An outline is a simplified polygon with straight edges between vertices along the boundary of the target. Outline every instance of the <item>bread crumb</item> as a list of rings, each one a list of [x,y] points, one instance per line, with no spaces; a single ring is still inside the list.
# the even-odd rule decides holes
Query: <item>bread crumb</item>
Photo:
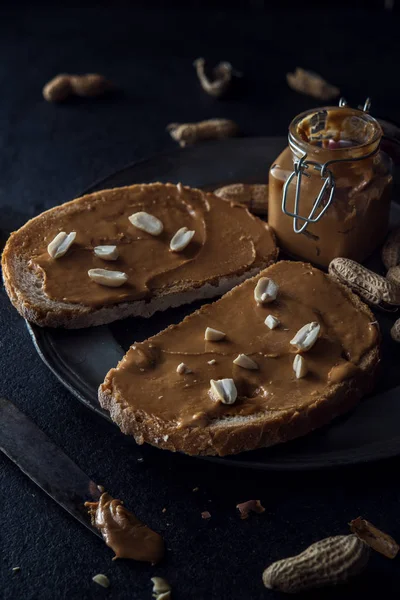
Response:
[[[207,361],[209,365],[214,365],[216,364],[216,360],[214,359],[209,360],[211,361]]]
[[[107,576],[103,574],[96,574],[92,579],[94,582],[101,586],[105,588],[107,588],[110,586],[110,582]]]
[[[165,507],[162,509],[162,513],[165,513],[167,510]]]
[[[202,519],[203,519],[207,520],[211,518],[211,515],[209,511],[203,511],[201,514]]]
[[[17,566],[18,567],[13,567],[12,570],[13,572],[17,572],[21,570],[21,567]]]
[[[158,398],[159,400],[163,399],[163,395],[160,395]]]
[[[237,505],[236,508],[239,510],[241,519],[247,519],[251,511],[260,514],[265,512],[265,508],[261,504],[260,500],[250,500],[245,502],[244,502]]]
[[[141,462],[139,463],[144,462],[144,459],[143,458],[139,458],[138,457],[137,462]]]

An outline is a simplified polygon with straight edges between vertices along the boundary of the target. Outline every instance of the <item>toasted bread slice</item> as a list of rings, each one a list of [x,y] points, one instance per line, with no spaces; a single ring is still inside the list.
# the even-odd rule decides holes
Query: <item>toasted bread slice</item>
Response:
[[[220,199],[213,195],[178,185],[155,183],[105,190],[87,195],[47,211],[32,220],[10,236],[3,253],[2,262],[4,284],[11,301],[23,317],[41,326],[77,328],[107,323],[130,316],[151,316],[154,312],[197,300],[220,295],[276,260],[278,252],[274,237],[267,224],[248,212],[243,206]],[[121,271],[127,275],[127,281],[120,287],[107,287],[89,278],[88,270],[100,269]],[[76,238],[66,254],[56,259],[50,257],[46,246],[62,231],[69,233],[75,230]],[[137,227],[129,219],[130,215],[144,211],[162,221],[163,231],[158,235],[153,235]],[[182,226],[195,233],[189,244],[180,251],[170,251],[171,238]],[[106,261],[95,254],[94,248],[100,245],[116,245],[119,256],[115,261]]]
[[[347,288],[337,283],[324,273],[304,263],[281,261],[230,291],[219,300],[202,308],[184,319],[179,325],[173,325],[144,342],[133,345],[116,368],[110,370],[99,390],[99,401],[124,433],[133,435],[139,444],[147,442],[156,446],[193,455],[226,455],[272,445],[304,435],[350,409],[372,388],[379,359],[379,329],[368,307]],[[300,350],[307,373],[298,379],[292,367],[299,348],[290,342],[302,326],[314,322],[320,325],[319,338],[309,350]],[[257,304],[254,295],[256,284],[263,277],[271,278],[278,286],[277,299],[265,304]],[[210,380],[218,381],[222,379],[233,379],[238,395],[233,404],[225,404],[211,388]],[[222,339],[206,342],[204,333],[207,326],[221,332],[212,336]],[[276,328],[270,329],[264,322],[270,314],[280,322]],[[248,361],[233,362],[239,354],[245,354],[257,368],[250,370]]]

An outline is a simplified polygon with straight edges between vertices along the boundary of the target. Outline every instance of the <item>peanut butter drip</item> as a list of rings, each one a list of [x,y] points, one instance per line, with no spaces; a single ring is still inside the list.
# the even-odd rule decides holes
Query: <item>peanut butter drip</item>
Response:
[[[107,493],[103,493],[98,502],[86,502],[85,505],[88,509],[94,526],[99,529],[106,543],[115,553],[114,560],[118,558],[126,558],[155,564],[161,560],[164,555],[164,543],[162,537],[145,525],[131,512],[124,507],[121,500],[114,499]]]
[[[305,410],[330,391],[331,387],[359,373],[359,364],[363,356],[377,341],[378,331],[368,308],[353,305],[339,286],[323,273],[307,264],[283,261],[274,265],[262,274],[272,279],[279,287],[277,300],[260,306],[254,299],[255,279],[249,280],[226,295],[219,301],[205,306],[178,325],[174,325],[146,341],[133,345],[118,366],[110,372],[103,386],[103,390],[112,389],[114,396],[122,402],[164,421],[169,421],[180,427],[201,426],[216,418],[271,413],[287,410]],[[297,380],[292,366],[297,349],[289,343],[300,328],[310,322],[318,322],[321,326],[319,337],[313,347],[302,355],[309,369],[305,377]],[[209,393],[211,379],[217,380],[232,377],[238,392],[238,398],[233,405],[223,404],[213,399]],[[239,354],[245,354],[258,364],[258,370],[248,370],[232,363]],[[227,334],[221,341],[204,341],[205,327],[211,327]],[[277,318],[281,324],[272,330],[263,323],[269,313]],[[177,365],[184,363],[191,372],[177,373]]]
[[[52,220],[48,217],[45,230],[40,231],[41,239],[33,240],[37,244],[31,262],[32,267],[40,270],[44,280],[44,291],[49,298],[62,302],[79,303],[95,308],[105,305],[148,298],[155,291],[178,290],[183,285],[199,286],[211,280],[244,272],[270,261],[275,251],[275,244],[267,225],[249,213],[244,207],[198,191],[172,185],[150,184],[102,191],[85,197],[68,210],[61,212]],[[122,287],[114,288],[102,286],[89,278],[87,270],[96,268],[110,269],[126,273],[128,280]],[[76,239],[66,254],[57,260],[51,258],[45,249],[59,231],[77,231]],[[161,220],[164,227],[162,234],[154,237],[131,224],[128,217],[139,211],[145,211]],[[182,226],[195,231],[194,237],[182,252],[170,252],[170,240]],[[106,262],[94,254],[94,246],[117,245],[119,258],[112,262]]]

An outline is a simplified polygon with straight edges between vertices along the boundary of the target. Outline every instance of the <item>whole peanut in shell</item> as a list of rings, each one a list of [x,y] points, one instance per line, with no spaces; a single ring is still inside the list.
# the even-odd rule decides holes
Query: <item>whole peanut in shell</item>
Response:
[[[272,563],[263,573],[263,583],[268,589],[289,593],[295,593],[316,588],[345,583],[352,577],[358,574],[366,567],[370,553],[369,547],[355,535],[341,535],[327,538],[313,544],[300,554]]]

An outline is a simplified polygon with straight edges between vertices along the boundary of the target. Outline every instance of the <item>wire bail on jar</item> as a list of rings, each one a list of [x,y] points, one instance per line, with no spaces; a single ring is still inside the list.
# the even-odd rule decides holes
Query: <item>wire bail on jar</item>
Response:
[[[286,181],[283,188],[282,207],[284,214],[293,218],[293,228],[295,233],[302,233],[310,223],[315,223],[319,221],[331,205],[333,200],[336,186],[334,176],[329,166],[335,163],[359,161],[371,157],[379,151],[379,146],[369,153],[360,157],[334,159],[321,163],[311,160],[307,160],[307,153],[302,150],[292,139],[289,144],[302,156],[296,161],[294,161],[294,169]],[[311,168],[320,173],[322,183],[320,191],[314,202],[308,217],[299,215],[300,207],[301,185],[303,175],[304,177],[311,177],[307,170]],[[297,178],[296,185],[293,212],[290,212],[287,207],[289,185],[295,177]],[[371,106],[371,100],[367,98],[363,107],[359,107],[362,111],[368,113]],[[339,107],[346,107],[347,103],[344,98],[340,98],[339,103]],[[326,200],[325,196],[329,191],[329,195]]]

